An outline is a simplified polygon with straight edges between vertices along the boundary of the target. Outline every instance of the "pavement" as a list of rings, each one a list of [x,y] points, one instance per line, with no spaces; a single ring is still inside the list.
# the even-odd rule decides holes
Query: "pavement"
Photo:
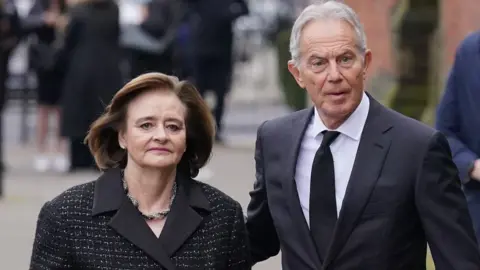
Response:
[[[2,216],[0,220],[0,270],[15,270],[28,269],[37,217],[42,204],[70,187],[96,179],[98,175],[91,173],[77,173],[69,175],[52,173],[41,174],[34,171],[31,165],[33,155],[35,151],[32,143],[21,144],[21,129],[22,123],[21,110],[16,104],[7,108],[4,117],[4,134],[5,156],[7,170],[4,179],[4,196],[0,203],[0,212]],[[249,200],[248,193],[253,186],[255,174],[254,167],[254,153],[253,149],[256,135],[256,129],[261,122],[288,112],[283,106],[275,105],[266,105],[238,104],[232,103],[227,111],[225,131],[226,145],[222,146],[216,146],[211,160],[205,169],[201,171],[198,179],[219,188],[240,202],[245,209]],[[27,115],[25,123],[25,130],[31,142],[35,128],[35,111],[31,110]],[[280,259],[276,257],[258,265],[253,269],[276,270],[280,269]]]

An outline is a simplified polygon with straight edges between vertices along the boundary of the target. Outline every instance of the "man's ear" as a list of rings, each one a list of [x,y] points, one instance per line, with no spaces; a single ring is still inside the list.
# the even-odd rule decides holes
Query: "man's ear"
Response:
[[[372,61],[372,53],[371,51],[367,49],[365,53],[364,60],[364,75],[366,74],[370,65]]]
[[[297,83],[301,88],[305,88],[305,85],[302,78],[301,79],[299,68],[294,64],[293,60],[289,60],[291,61],[288,61],[288,69],[289,71],[295,79]]]

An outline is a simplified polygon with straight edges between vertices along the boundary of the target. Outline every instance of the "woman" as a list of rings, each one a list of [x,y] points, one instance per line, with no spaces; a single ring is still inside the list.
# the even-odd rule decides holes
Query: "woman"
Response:
[[[61,134],[70,141],[70,171],[81,169],[93,169],[94,161],[90,154],[87,146],[83,143],[83,139],[88,130],[89,126],[104,110],[106,105],[123,83],[123,79],[120,67],[122,55],[119,43],[119,9],[114,0],[78,0],[73,3],[69,13],[69,22],[66,28],[65,39],[62,57],[66,61],[67,73],[64,83],[62,98],[60,102],[62,111]]]
[[[213,119],[206,104],[193,86],[186,82],[178,82],[175,78],[158,73],[148,73],[132,80],[117,93],[103,115],[93,123],[86,140],[99,168],[105,171],[96,181],[74,187],[44,205],[39,216],[30,269],[216,269],[251,269],[243,216],[240,204],[211,186],[192,180],[210,158],[215,132]]]
[[[53,57],[55,50],[56,42],[60,39],[58,33],[57,24],[61,17],[66,11],[66,4],[64,0],[35,0],[27,18],[23,22],[24,31],[28,34],[32,34],[37,37],[37,42],[31,45],[29,57],[30,63],[30,68],[34,70],[37,76],[38,87],[37,88],[37,101],[38,105],[37,122],[37,154],[35,157],[33,165],[36,171],[42,172],[52,169],[62,172],[68,170],[68,160],[63,153],[65,149],[64,141],[60,138],[60,132],[55,132],[55,147],[50,151],[47,144],[47,139],[49,131],[49,116],[53,114],[58,124],[60,120],[59,102],[61,94],[61,88],[62,80],[64,75],[63,71],[64,67]]]

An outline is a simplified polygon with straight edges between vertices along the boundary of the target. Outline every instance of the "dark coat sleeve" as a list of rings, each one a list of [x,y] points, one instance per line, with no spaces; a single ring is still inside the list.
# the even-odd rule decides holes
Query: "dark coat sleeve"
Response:
[[[459,170],[460,180],[467,183],[469,179],[468,170],[472,162],[479,158],[477,155],[463,143],[459,136],[460,132],[459,121],[460,123],[461,105],[458,100],[458,95],[465,92],[465,84],[463,76],[463,68],[469,65],[464,62],[469,61],[469,59],[464,59],[469,57],[468,53],[464,52],[470,48],[464,48],[467,44],[462,44],[456,52],[455,61],[447,80],[445,92],[439,104],[436,119],[436,128],[447,136],[448,141],[452,151],[454,160]],[[478,183],[474,183],[478,186],[480,186]]]
[[[69,259],[69,252],[68,235],[64,221],[57,215],[53,205],[48,201],[41,209],[38,218],[35,236],[30,265],[30,270],[61,270],[72,269],[72,265]]]
[[[422,165],[418,174],[415,191],[415,202],[435,264],[437,270],[480,270],[480,253],[475,236],[471,218],[468,211],[466,199],[462,191],[457,169],[452,159],[449,145],[446,139],[441,133],[437,132],[430,140],[428,147],[424,156]]]
[[[264,174],[264,164],[262,140],[262,134],[265,122],[258,129],[255,151],[256,180],[253,189],[250,193],[250,202],[247,211],[247,228],[252,255],[253,264],[255,263],[263,261],[278,254],[280,250],[280,244],[270,211],[267,199],[267,191]]]
[[[236,212],[232,235],[231,238],[230,253],[228,264],[228,270],[244,270],[251,269],[251,263],[250,254],[246,229],[243,212],[241,206],[238,204],[236,208]]]

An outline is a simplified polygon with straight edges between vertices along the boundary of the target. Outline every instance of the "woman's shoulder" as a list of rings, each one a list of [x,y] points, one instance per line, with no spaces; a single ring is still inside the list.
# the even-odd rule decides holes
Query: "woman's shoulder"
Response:
[[[240,203],[222,191],[217,188],[205,183],[201,182],[197,180],[192,180],[194,185],[196,185],[200,187],[209,202],[211,210],[214,212],[217,211],[231,211],[235,212],[243,210]]]
[[[91,211],[93,204],[94,195],[95,187],[95,181],[91,181],[86,183],[73,186],[64,191],[52,199],[46,202],[43,208],[47,208],[49,212],[58,216],[68,216],[74,214],[78,214],[82,213],[86,214]]]

